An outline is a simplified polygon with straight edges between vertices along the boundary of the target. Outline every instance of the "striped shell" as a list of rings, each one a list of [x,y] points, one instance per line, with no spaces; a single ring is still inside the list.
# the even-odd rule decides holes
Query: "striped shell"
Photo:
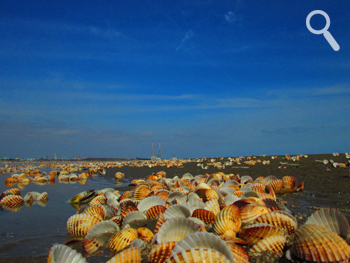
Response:
[[[216,191],[212,189],[198,189],[194,192],[204,201],[202,202],[206,202],[212,199],[218,199],[219,197]]]
[[[258,242],[264,238],[275,235],[285,235],[284,231],[283,230],[272,225],[261,223],[255,223],[255,224],[242,227],[239,233],[239,237],[243,239],[252,244],[254,244]]]
[[[188,263],[207,262],[230,263],[230,262],[224,255],[217,251],[212,249],[204,248],[193,248],[195,249],[184,250],[176,254],[172,254],[170,258],[169,258],[167,262],[172,263]]]
[[[335,232],[336,233],[345,239],[349,238],[350,232],[350,227],[349,223],[344,214],[337,210],[332,208],[327,208],[329,209],[323,209],[316,212],[309,217],[305,224],[311,224],[323,226],[331,231]]]
[[[214,213],[208,210],[204,209],[197,209],[193,211],[192,216],[199,219],[203,221],[206,225],[213,224],[215,220],[215,216]]]
[[[159,230],[163,224],[164,222],[165,224],[165,219],[163,213],[161,212],[159,212],[158,217],[155,228],[153,232],[154,234],[158,233]]]
[[[216,237],[213,233],[203,232],[199,232],[197,233],[189,234],[177,243],[172,252],[174,256],[178,253],[182,251],[190,249],[203,248],[213,249],[221,253],[231,262],[235,261],[234,260],[233,256],[230,249],[226,244],[225,241],[221,240],[217,235]]]
[[[166,210],[164,213],[164,217],[166,220],[170,218],[178,217],[182,217],[186,218],[191,216],[192,213],[191,212],[185,205],[179,204],[175,204],[177,205],[173,205],[166,209]]]
[[[2,200],[1,198],[0,204],[3,208],[12,211],[17,211],[23,206],[24,202],[23,198],[21,196],[17,195],[7,195],[9,196],[5,196]]]
[[[335,233],[321,226],[309,224],[307,224],[300,227],[296,230],[291,251],[293,255],[302,260],[313,262],[349,262],[350,258],[350,246],[339,236]]]
[[[70,262],[79,263],[86,263],[86,260],[82,255],[66,245],[56,244],[51,247],[47,261],[49,263],[72,263]]]
[[[146,242],[150,242],[154,236],[154,235],[151,230],[148,230],[150,229],[143,227],[141,227],[137,229],[138,234],[138,238]]]
[[[240,263],[248,263],[250,262],[248,253],[244,248],[237,244],[232,241],[228,241],[227,243],[226,241],[226,245],[230,248],[231,252],[233,255],[235,262]]]
[[[288,235],[294,233],[298,226],[297,223],[296,219],[290,214],[284,211],[283,211],[277,210],[279,211],[274,211],[260,216],[255,219],[254,222],[259,223],[264,223],[276,226],[277,227],[284,230]]]
[[[157,217],[159,213],[160,212],[164,213],[166,209],[167,208],[163,205],[157,205],[155,206],[154,206],[147,210],[146,214],[147,218],[157,218]]]
[[[107,199],[104,195],[100,195],[98,196],[97,196],[90,201],[89,205],[100,204],[106,204],[107,200]]]
[[[241,221],[240,216],[239,209],[235,204],[228,206],[221,210],[219,214],[216,216],[213,227],[213,232],[218,235],[229,236],[235,237],[241,226]]]
[[[177,242],[173,241],[171,241],[165,243],[153,246],[153,247],[148,257],[148,261],[152,263],[159,263],[164,262],[170,257],[171,253]]]
[[[266,251],[269,251],[277,254],[282,252],[283,249],[286,243],[286,237],[283,235],[274,235],[265,238],[261,240],[257,243],[249,250],[249,255],[250,253],[254,254],[257,253],[259,254]]]
[[[130,224],[132,222],[139,220],[143,220],[147,219],[146,215],[143,213],[139,211],[134,211],[127,214],[127,215],[123,220],[123,224],[122,222],[123,228],[126,224]]]
[[[84,213],[97,217],[101,220],[104,220],[106,216],[106,210],[104,206],[100,204],[95,204],[88,207],[87,208],[84,212]]]
[[[148,185],[139,185],[141,186],[137,186],[134,192],[134,197],[138,200],[140,200],[145,199],[150,192],[150,189]]]
[[[116,233],[109,239],[107,247],[111,250],[114,251],[119,251],[130,245],[132,241],[138,237],[138,234],[136,229],[132,228],[126,228]]]
[[[20,195],[20,189],[16,188],[12,188],[10,189],[9,189],[3,192],[2,194],[3,196],[12,195],[10,194],[15,195]]]
[[[165,200],[158,196],[152,196],[144,199],[139,203],[137,207],[139,211],[144,212],[148,211],[151,208],[158,205],[165,205]]]
[[[213,212],[216,217],[220,212],[220,207],[219,203],[217,199],[211,199],[210,201],[206,202],[206,206],[205,210],[206,209]]]
[[[160,244],[165,243],[171,241],[179,241],[183,238],[192,233],[198,232],[201,231],[201,227],[189,219],[187,219],[182,217],[178,217],[176,218],[172,218],[164,222],[158,231],[156,238],[157,243]]]
[[[192,214],[194,210],[199,209],[199,208],[204,209],[206,206],[201,200],[193,199],[185,203],[185,206],[191,211],[191,215]]]
[[[94,216],[83,213],[84,214],[79,214],[71,216],[68,220],[67,223],[67,230],[69,234],[77,236],[85,236],[91,228],[91,227],[102,220]]]
[[[126,263],[141,263],[141,252],[139,248],[131,247],[133,248],[130,248],[121,252],[106,262],[109,263],[117,263],[121,262]]]

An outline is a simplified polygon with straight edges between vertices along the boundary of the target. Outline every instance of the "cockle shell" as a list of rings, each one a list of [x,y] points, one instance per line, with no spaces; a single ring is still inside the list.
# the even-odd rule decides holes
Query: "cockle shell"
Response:
[[[104,220],[106,216],[106,210],[104,206],[100,204],[96,204],[88,206],[84,212],[84,213],[97,217],[101,220]]]
[[[86,263],[86,260],[82,255],[66,245],[56,244],[51,247],[47,261],[49,263],[73,263],[71,262],[78,263]]]
[[[216,191],[212,189],[198,189],[194,192],[204,201],[202,202],[206,202],[212,199],[218,199],[219,197]]]
[[[119,197],[118,201],[120,202],[121,200],[130,198],[132,196],[130,191],[126,191]]]
[[[205,205],[201,200],[196,199],[192,199],[185,203],[185,205],[191,212],[192,215],[193,211],[200,208],[203,209],[206,207],[206,203]]]
[[[248,224],[252,222],[258,217],[269,212],[268,208],[264,205],[258,205],[251,203],[249,205],[249,203],[241,207],[240,208],[240,215],[242,223],[243,224]],[[233,204],[239,204],[237,203],[243,200],[239,200]]]
[[[139,185],[141,186],[137,186],[134,192],[134,196],[137,200],[141,200],[147,197],[147,196],[150,192],[150,189],[148,185]]]
[[[141,227],[137,229],[138,234],[138,238],[140,238],[142,240],[146,242],[150,242],[154,236],[154,235],[151,230],[148,230],[150,229],[143,227]]]
[[[195,249],[184,250],[175,254],[171,254],[171,255],[167,262],[172,263],[189,263],[208,262],[216,262],[231,263],[224,255],[217,251],[212,249],[206,248],[193,248]]]
[[[244,248],[237,244],[232,241],[227,241],[226,244],[230,249],[235,261],[233,262],[242,263],[248,263],[250,262],[248,253]]]
[[[151,252],[149,253],[148,262],[155,263],[159,263],[166,262],[166,260],[170,257],[171,253],[177,242],[173,241],[172,241],[161,244],[153,246]]]
[[[179,204],[175,204],[177,205],[173,205],[166,209],[166,210],[164,213],[164,217],[166,220],[170,218],[178,217],[182,217],[186,218],[191,216],[192,213],[191,212],[185,205]]]
[[[284,230],[288,235],[294,233],[298,226],[297,221],[292,215],[287,212],[279,210],[275,211],[264,214],[258,217],[254,220],[254,222],[259,223],[264,223],[273,225],[279,228]]]
[[[346,240],[349,239],[350,235],[350,227],[349,223],[344,214],[337,210],[332,208],[328,208],[326,209],[322,209],[316,212],[309,217],[305,224],[310,224],[319,225],[324,227],[336,233],[342,237]]]
[[[120,209],[120,214],[124,219],[128,213],[129,215],[129,213],[134,211],[138,211],[138,210],[137,206],[131,201],[129,200],[125,202],[122,202],[119,209]]]
[[[215,216],[216,217],[214,213],[208,210],[204,209],[197,209],[193,211],[192,216],[201,220],[207,225],[213,224],[215,220]]]
[[[243,239],[252,244],[254,244],[258,242],[262,239],[273,235],[285,235],[285,233],[282,229],[278,228],[275,226],[263,223],[256,223],[254,224],[245,226],[240,229],[239,233],[239,237]]]
[[[275,192],[276,191],[277,191],[283,188],[283,181],[280,179],[276,179],[272,181],[267,184],[266,186],[269,186],[273,188]]]
[[[9,189],[3,192],[2,195],[3,197],[9,195],[20,195],[20,189],[16,188],[12,188],[10,189]]]
[[[159,196],[160,197],[165,201],[167,201],[167,198],[169,194],[169,191],[165,190],[160,190],[162,191],[157,191],[159,192],[155,193],[155,196]]]
[[[152,207],[158,205],[165,205],[165,203],[164,199],[158,196],[153,196],[143,199],[138,205],[138,210],[142,212],[146,212],[148,210]]]
[[[219,203],[217,199],[211,199],[210,201],[206,202],[206,208],[204,208],[214,213],[215,216],[219,214],[220,212],[220,207]]]
[[[312,262],[349,262],[350,258],[350,247],[340,236],[333,232],[323,227],[318,225],[308,224],[301,226],[296,230],[294,239],[292,247],[290,251],[292,255],[297,257],[298,259],[307,261]]]
[[[213,227],[213,232],[218,235],[229,236],[235,237],[237,232],[239,232],[241,225],[241,221],[239,209],[236,205],[232,204],[233,205],[227,206],[221,210],[219,214],[216,216]]]
[[[171,192],[167,197],[167,202],[169,203],[173,201],[175,198],[180,204],[184,204],[186,201],[187,197],[184,193],[179,191],[174,191],[176,192]]]
[[[230,249],[226,244],[225,241],[221,240],[217,235],[216,237],[213,233],[203,232],[199,232],[197,233],[189,234],[178,242],[174,248],[171,255],[175,256],[176,254],[185,250],[192,249],[203,248],[212,249],[217,251],[223,254],[230,262],[234,262],[234,259]]]
[[[282,179],[283,184],[283,188],[289,189],[293,189],[297,187],[297,185],[298,187],[300,183],[299,181],[296,177],[290,176],[284,176]]]
[[[174,218],[168,219],[165,223],[164,222],[158,231],[156,238],[157,243],[160,244],[165,243],[171,241],[178,241],[180,240],[189,234],[201,231],[201,227],[192,221],[186,218],[181,217],[178,217]]]
[[[116,223],[119,227],[121,226],[122,218],[121,216],[115,216],[111,218],[110,221],[112,221]]]
[[[0,204],[4,209],[9,210],[15,212],[16,212],[23,206],[24,202],[23,198],[21,196],[17,195],[7,195],[9,196],[5,196],[2,200],[1,198]]]
[[[165,223],[165,221],[166,221],[162,212],[159,212],[156,225],[154,230],[153,232],[154,234],[158,233],[159,230],[163,223]]]
[[[130,245],[132,241],[138,237],[138,234],[136,229],[132,228],[127,228],[117,232],[109,239],[107,247],[111,250],[114,251],[119,251]]]
[[[71,198],[66,202],[70,203],[86,203],[90,202],[93,198],[97,196],[97,192],[93,190],[88,190],[90,191],[84,191],[78,194]]]
[[[147,219],[147,216],[143,213],[139,211],[134,211],[129,213],[128,213],[123,220],[123,224],[122,222],[123,228],[126,224],[130,224],[132,222],[139,220],[143,220]]]
[[[69,218],[67,222],[67,230],[69,234],[77,236],[85,236],[88,232],[92,226],[101,221],[99,218],[88,214],[83,213],[81,214],[74,215]]]
[[[107,198],[103,195],[98,195],[89,202],[89,205],[100,204],[106,204],[107,200]]]
[[[282,252],[283,249],[286,243],[286,236],[284,235],[274,235],[265,238],[261,240],[252,247],[250,248],[249,253],[250,254],[254,254],[258,253],[259,254],[266,251],[269,251],[277,254]]]
[[[121,262],[126,263],[141,263],[141,252],[139,248],[132,247],[119,253],[105,263],[117,263]]]
[[[147,210],[146,214],[147,218],[157,218],[157,217],[159,213],[160,212],[164,213],[166,209],[167,208],[163,205],[157,205],[155,206],[154,206]]]
[[[120,230],[119,226],[114,222],[112,221],[102,221],[95,224],[95,225],[91,227],[82,243],[86,252],[90,254],[96,251],[105,244],[114,233]]]
[[[136,247],[140,249],[141,250],[145,249],[147,247],[148,243],[144,241],[139,238],[137,238],[133,240],[131,244],[132,247]]]

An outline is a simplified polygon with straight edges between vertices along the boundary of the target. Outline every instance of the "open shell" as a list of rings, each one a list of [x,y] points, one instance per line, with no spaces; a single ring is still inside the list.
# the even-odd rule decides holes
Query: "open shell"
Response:
[[[232,204],[234,205],[227,206],[223,209],[220,212],[216,217],[214,223],[213,228],[213,232],[218,235],[228,236],[235,237],[237,232],[240,230],[241,224],[239,209],[236,205]]]
[[[56,244],[51,247],[47,261],[49,263],[72,263],[70,262],[79,263],[86,263],[86,260],[82,255],[66,245]]]
[[[191,215],[192,214],[194,210],[199,209],[203,209],[207,206],[200,200],[196,199],[192,199],[185,203],[185,206],[191,211]]]
[[[105,263],[117,263],[121,262],[126,263],[141,263],[141,252],[139,248],[132,247],[123,251],[116,255],[108,261]]]
[[[261,240],[257,243],[249,250],[249,254],[259,254],[266,251],[269,251],[276,254],[281,253],[286,243],[286,236],[284,235],[274,235],[265,238]]]
[[[195,249],[184,250],[175,254],[171,254],[171,255],[167,262],[172,263],[188,263],[207,262],[216,262],[231,263],[224,255],[217,251],[212,249],[204,248],[193,248]]]
[[[165,200],[158,196],[152,196],[144,199],[139,203],[137,207],[139,211],[144,212],[145,212],[151,208],[152,207],[158,205],[165,205]]]
[[[258,242],[264,238],[275,235],[285,235],[285,233],[282,229],[278,228],[275,226],[263,223],[254,223],[256,224],[249,225],[241,228],[239,233],[239,237],[243,239],[252,244],[254,244]]]
[[[84,214],[79,214],[71,216],[68,220],[67,223],[67,230],[69,234],[77,236],[85,236],[91,228],[91,227],[102,220],[94,216],[83,213]]]
[[[173,241],[172,241],[161,244],[153,246],[151,252],[149,253],[148,262],[155,263],[166,262],[166,260],[170,257],[171,253],[177,242]]]
[[[324,227],[317,225],[307,224],[300,227],[296,230],[294,239],[293,240],[293,244],[291,249],[291,253],[299,259],[312,262],[349,262],[350,258],[350,247],[340,236]]]
[[[182,217],[186,218],[191,216],[192,213],[191,212],[185,205],[180,204],[176,204],[169,207],[164,213],[164,217],[166,220],[170,218],[178,217]]]
[[[156,238],[157,243],[160,244],[165,243],[171,241],[179,241],[183,238],[192,233],[193,233],[201,231],[201,227],[197,224],[190,220],[182,217],[178,217],[176,218],[172,218],[163,223],[158,232]]]
[[[123,221],[122,226],[123,224],[123,228],[126,224],[129,224],[134,221],[140,220],[144,220],[147,219],[147,216],[143,213],[139,211],[133,211],[126,215],[126,216]]]
[[[138,234],[136,229],[132,228],[126,228],[116,233],[109,239],[107,247],[111,250],[114,251],[119,251],[130,245],[132,241],[138,237]]]
[[[259,223],[263,223],[270,224],[282,229],[289,235],[293,233],[294,233],[298,226],[297,221],[292,215],[287,212],[278,210],[279,211],[275,211],[268,213],[264,214],[258,217],[254,220],[254,222]]]
[[[147,210],[146,214],[147,218],[157,218],[157,217],[159,213],[160,212],[164,213],[166,209],[167,208],[163,205],[157,205],[155,206],[154,206]]]

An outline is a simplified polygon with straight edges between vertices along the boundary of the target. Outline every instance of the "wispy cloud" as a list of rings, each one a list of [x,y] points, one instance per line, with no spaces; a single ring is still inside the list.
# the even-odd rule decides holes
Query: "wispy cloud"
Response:
[[[225,20],[229,23],[233,23],[237,22],[237,18],[238,19],[235,13],[236,12],[230,11],[228,11],[225,15]]]
[[[184,48],[185,44],[194,36],[194,32],[191,28],[189,31],[187,31],[185,35],[181,41],[179,45],[176,49],[175,52],[177,52],[183,48]]]

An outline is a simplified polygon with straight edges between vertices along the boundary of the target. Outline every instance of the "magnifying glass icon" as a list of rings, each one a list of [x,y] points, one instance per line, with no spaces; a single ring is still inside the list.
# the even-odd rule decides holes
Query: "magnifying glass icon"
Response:
[[[340,47],[336,41],[328,30],[328,29],[330,26],[330,19],[328,15],[328,14],[321,10],[315,10],[308,14],[308,15],[306,19],[306,25],[309,31],[314,34],[323,34],[326,39],[333,49],[334,51],[338,51],[340,48]],[[311,17],[317,14],[318,14],[322,15],[326,20],[326,24],[325,27],[321,30],[315,30],[311,27],[310,22]]]

